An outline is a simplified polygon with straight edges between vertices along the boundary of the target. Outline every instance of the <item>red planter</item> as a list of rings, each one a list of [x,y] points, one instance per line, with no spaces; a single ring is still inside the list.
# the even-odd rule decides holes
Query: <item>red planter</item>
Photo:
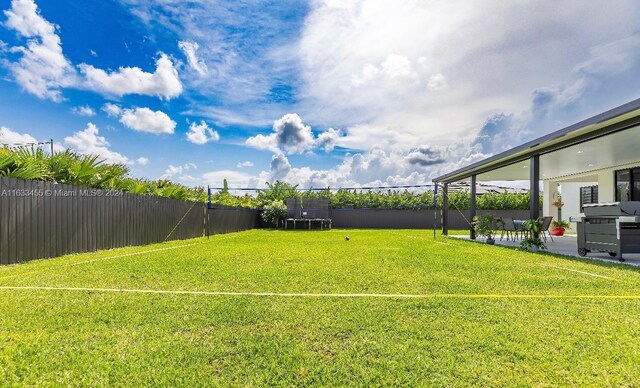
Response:
[[[556,228],[552,228],[550,232],[552,236],[563,236],[565,231],[565,228],[558,227]]]

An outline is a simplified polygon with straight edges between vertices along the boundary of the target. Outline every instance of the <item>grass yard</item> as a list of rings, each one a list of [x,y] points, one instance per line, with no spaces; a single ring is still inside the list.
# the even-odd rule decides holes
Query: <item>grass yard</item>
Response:
[[[431,231],[402,230],[309,232],[256,230],[247,232],[71,256],[0,268],[0,380],[7,385],[168,385],[173,386],[238,385],[261,386],[324,385],[328,386],[415,385],[464,386],[637,385],[640,378],[640,272],[628,266],[514,251],[510,249],[439,237],[434,242]],[[144,290],[184,291],[188,293],[151,293]],[[267,293],[273,294],[214,294],[206,292]]]

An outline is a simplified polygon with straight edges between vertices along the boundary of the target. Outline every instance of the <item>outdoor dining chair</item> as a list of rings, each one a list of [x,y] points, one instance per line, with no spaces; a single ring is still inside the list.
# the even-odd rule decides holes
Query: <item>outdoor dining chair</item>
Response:
[[[554,239],[550,233],[549,228],[553,218],[552,216],[545,216],[538,219],[541,224],[541,234],[545,242],[546,242],[547,238],[547,234],[553,243]]]
[[[500,238],[501,242],[506,233],[507,239],[508,240],[511,238],[514,242],[518,238],[519,234],[523,229],[515,224],[513,218],[505,217],[507,218],[502,218],[502,232]]]

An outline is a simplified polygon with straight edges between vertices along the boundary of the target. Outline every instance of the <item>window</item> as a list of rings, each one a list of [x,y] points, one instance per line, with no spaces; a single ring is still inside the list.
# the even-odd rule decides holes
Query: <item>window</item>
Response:
[[[589,204],[593,204],[598,203],[598,186],[588,186],[580,188],[580,208],[582,212],[584,205]]]
[[[635,167],[637,168],[621,170],[615,172],[616,186],[616,201],[640,201],[640,167]]]

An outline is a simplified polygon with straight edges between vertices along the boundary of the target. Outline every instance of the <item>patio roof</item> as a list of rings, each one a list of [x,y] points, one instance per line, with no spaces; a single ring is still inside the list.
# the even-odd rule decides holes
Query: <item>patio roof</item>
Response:
[[[542,179],[561,178],[571,179],[571,175],[632,162],[638,160],[638,138],[640,138],[640,98],[618,107],[587,119],[481,161],[433,179],[434,182],[447,183],[464,180],[474,176],[483,181],[518,180],[529,179],[530,173],[529,164],[531,156],[540,156],[540,170]]]

